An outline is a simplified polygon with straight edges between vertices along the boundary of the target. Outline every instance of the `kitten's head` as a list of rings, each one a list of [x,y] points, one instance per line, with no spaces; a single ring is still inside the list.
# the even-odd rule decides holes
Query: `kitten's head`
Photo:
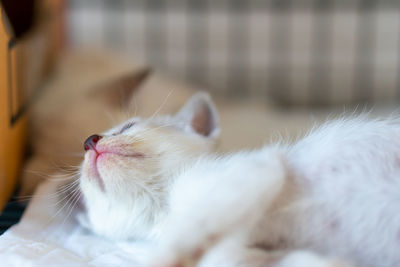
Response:
[[[112,238],[145,238],[154,233],[154,227],[165,213],[169,187],[180,170],[200,155],[211,151],[219,132],[216,110],[209,97],[206,93],[198,93],[190,99],[175,116],[153,116],[147,119],[133,118],[100,135],[91,136],[85,143],[86,154],[81,169],[80,186],[85,199],[89,227],[97,233]]]

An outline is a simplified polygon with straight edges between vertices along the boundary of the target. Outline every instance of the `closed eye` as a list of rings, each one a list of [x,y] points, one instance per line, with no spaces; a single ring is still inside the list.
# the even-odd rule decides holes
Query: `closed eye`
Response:
[[[122,127],[120,131],[117,133],[120,134],[132,127],[135,123],[134,122],[130,122],[128,123]]]

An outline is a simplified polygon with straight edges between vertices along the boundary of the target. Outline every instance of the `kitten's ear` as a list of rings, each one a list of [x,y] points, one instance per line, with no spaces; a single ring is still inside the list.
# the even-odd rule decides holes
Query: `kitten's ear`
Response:
[[[90,94],[99,98],[106,103],[114,107],[119,108],[123,108],[128,106],[132,98],[133,94],[140,86],[144,82],[151,72],[150,68],[145,68],[121,76],[111,81],[106,82],[101,85],[96,87]]]
[[[213,138],[218,136],[219,132],[218,115],[215,107],[213,103],[209,94],[205,92],[199,92],[190,98],[177,114],[175,117],[180,125],[182,125],[184,130],[189,132],[193,132],[203,136]]]

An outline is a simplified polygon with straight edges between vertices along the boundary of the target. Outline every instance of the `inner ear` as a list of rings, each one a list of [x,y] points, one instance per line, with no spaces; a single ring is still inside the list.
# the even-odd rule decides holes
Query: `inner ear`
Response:
[[[191,97],[177,115],[179,121],[184,124],[184,129],[198,134],[207,137],[215,137],[218,133],[218,118],[217,114],[216,109],[213,104],[209,95],[204,92],[200,92]]]
[[[212,132],[215,127],[215,122],[213,121],[213,117],[212,112],[209,107],[208,105],[202,104],[195,113],[191,121],[191,125],[193,130],[197,133],[204,136],[209,136]]]
[[[99,98],[103,100],[107,104],[117,108],[124,108],[128,106],[132,98],[133,94],[140,86],[146,79],[151,72],[150,68],[145,68],[140,70],[129,73],[95,87],[93,91],[91,91],[91,95]]]

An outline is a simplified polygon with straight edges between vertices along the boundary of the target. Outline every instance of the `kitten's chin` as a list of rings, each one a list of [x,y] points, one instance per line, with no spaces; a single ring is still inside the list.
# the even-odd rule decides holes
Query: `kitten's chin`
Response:
[[[85,200],[87,204],[86,214],[80,222],[83,226],[89,229],[97,235],[103,236],[109,239],[116,240],[152,240],[157,237],[159,232],[158,227],[161,217],[162,211],[151,205],[151,199],[146,199],[138,200],[133,202],[127,201],[124,203],[117,201],[108,195],[96,190],[86,184],[83,191],[85,195]]]
[[[82,170],[83,176],[82,174],[81,179],[87,179],[89,182],[97,184],[104,193],[104,189],[105,191],[104,181],[103,181],[98,168],[98,154],[94,151],[88,151],[88,153],[86,153],[84,162]]]

